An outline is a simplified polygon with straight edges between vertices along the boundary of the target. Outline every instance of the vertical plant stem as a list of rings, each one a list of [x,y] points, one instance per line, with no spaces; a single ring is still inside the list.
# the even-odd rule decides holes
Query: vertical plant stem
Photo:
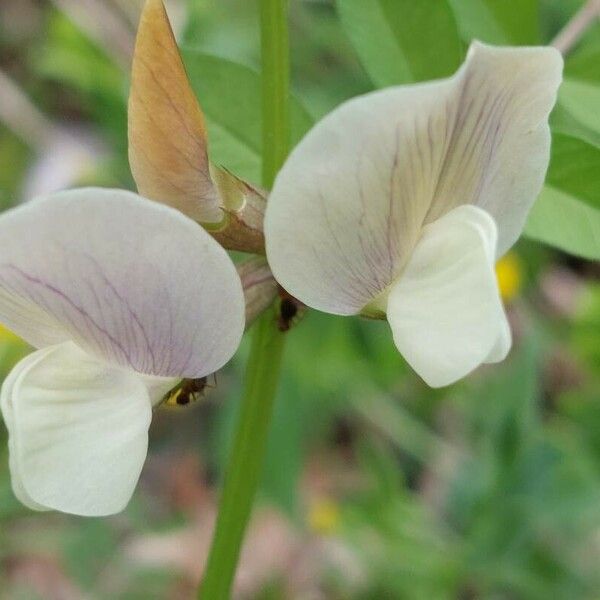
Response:
[[[245,386],[234,443],[225,477],[213,541],[199,597],[205,600],[225,600],[229,598],[243,539],[261,472],[274,399],[276,392],[282,356],[284,336],[276,328],[273,307],[260,318],[254,326],[251,351],[247,367]]]
[[[243,396],[233,445],[226,470],[214,536],[203,580],[198,594],[202,600],[225,600],[229,598],[244,536],[263,465],[269,427],[278,383],[284,344],[284,334],[278,331],[275,308],[271,307],[254,325]],[[287,154],[289,146],[289,54],[287,22],[287,0],[260,0],[263,77],[263,185],[270,188]]]
[[[262,73],[263,158],[263,185],[270,189],[277,173],[286,159],[289,149],[290,128],[289,107],[289,45],[287,21],[287,0],[260,0]]]

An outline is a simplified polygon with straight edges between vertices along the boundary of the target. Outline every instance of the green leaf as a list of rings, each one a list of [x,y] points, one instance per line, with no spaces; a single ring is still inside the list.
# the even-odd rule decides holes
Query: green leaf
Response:
[[[600,131],[595,131],[586,126],[573,116],[571,112],[566,109],[562,104],[556,104],[551,114],[550,119],[551,128],[554,135],[561,133],[571,135],[584,140],[593,145],[600,147]]]
[[[182,48],[182,54],[192,86],[199,99],[207,120],[209,132],[211,160],[216,163],[224,166],[238,176],[256,183],[260,182],[261,174],[262,139],[261,92],[261,83],[260,74],[251,68],[220,57],[210,55],[188,48]],[[312,127],[313,119],[296,98],[291,100],[292,143],[296,143]]]
[[[578,199],[574,196],[547,185],[536,202],[529,216],[525,230],[525,234],[529,237],[558,248],[566,252],[592,260],[600,259],[600,210]]]
[[[600,147],[573,136],[556,133],[553,135],[551,159],[547,180],[550,185],[588,203],[596,208],[600,209]]]
[[[539,384],[538,377],[540,348],[535,332],[526,337],[515,349],[509,361],[495,371],[478,390],[476,401],[479,405],[474,412],[482,420],[478,424],[482,444],[487,447],[494,458],[494,462],[511,463],[516,461],[527,445],[531,443],[531,432],[539,426]]]
[[[594,132],[600,135],[600,85],[579,80],[566,78],[563,82],[559,91],[559,102],[577,121]]]
[[[448,0],[455,13],[461,34],[468,41],[476,39],[492,44],[507,45],[531,45],[539,43],[540,38],[539,23],[539,0],[520,0],[516,2],[510,2],[506,0]]]
[[[340,0],[336,0],[342,23],[362,63],[375,85],[382,87],[403,83],[440,78],[452,74],[459,66],[463,57],[462,46],[453,14],[446,0]]]
[[[577,48],[574,52],[567,57],[565,64],[565,75],[570,78],[600,83],[600,25],[596,25],[587,32],[586,38]]]
[[[556,247],[569,253],[591,259],[600,259],[600,147],[581,138],[554,132],[551,159],[547,179],[548,183],[535,205],[529,218],[525,232],[528,236]]]

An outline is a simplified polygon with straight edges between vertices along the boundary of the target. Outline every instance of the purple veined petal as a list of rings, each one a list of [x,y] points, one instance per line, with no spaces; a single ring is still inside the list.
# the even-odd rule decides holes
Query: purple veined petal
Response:
[[[2,410],[9,433],[10,468],[13,488],[18,498],[31,508],[39,510],[54,510],[86,516],[103,516],[121,511],[129,501],[139,477],[147,453],[148,429],[151,418],[151,405],[146,387],[136,373],[95,360],[70,341],[36,351],[18,363],[3,385],[0,396]]]
[[[446,386],[465,376],[484,362],[496,362],[504,358],[510,347],[510,333],[499,294],[494,268],[494,258],[490,251],[496,244],[496,228],[492,218],[484,211],[476,207],[465,205],[456,208],[437,221],[426,227],[400,279],[392,287],[387,302],[387,316],[397,348],[417,373],[432,387]]]
[[[463,67],[450,79],[415,85],[393,87],[350,100],[322,119],[294,150],[278,176],[268,204],[265,222],[267,256],[276,278],[291,293],[311,307],[337,314],[355,314],[387,288],[403,270],[424,226],[462,204],[476,204],[493,216],[498,228],[498,256],[514,243],[523,228],[525,218],[541,187],[548,164],[550,139],[548,119],[561,78],[562,58],[553,48],[497,48],[474,42]]]
[[[244,301],[240,280],[228,255],[201,227],[175,210],[125,191],[90,188],[57,193],[12,210],[0,216],[0,320],[38,348],[70,339],[91,355],[145,374],[167,377],[202,377],[220,368],[237,350],[244,326]]]

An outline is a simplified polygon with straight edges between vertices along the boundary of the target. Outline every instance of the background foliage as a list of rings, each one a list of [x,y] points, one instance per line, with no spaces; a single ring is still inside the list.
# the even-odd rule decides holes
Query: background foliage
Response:
[[[239,598],[441,599],[468,598],[552,599],[597,598],[600,581],[600,287],[600,55],[600,24],[594,25],[569,55],[558,105],[552,115],[553,149],[547,183],[528,223],[527,234],[499,272],[517,340],[507,363],[482,370],[465,381],[445,390],[430,390],[402,363],[385,325],[310,313],[291,332],[261,492],[236,587]],[[0,598],[189,598],[200,573],[198,557],[206,553],[215,512],[215,496],[239,396],[245,345],[202,404],[183,410],[160,410],[151,433],[151,454],[134,499],[125,514],[100,520],[28,512],[11,496],[4,429],[0,449]],[[126,157],[126,105],[129,61],[140,3],[123,0],[6,0],[0,6],[0,205],[4,209],[41,191],[87,183],[133,188]],[[321,116],[345,99],[381,86],[448,75],[461,63],[471,38],[499,44],[547,44],[581,5],[580,0],[367,0],[291,1],[295,141]],[[208,119],[213,159],[240,175],[256,181],[260,174],[259,46],[256,4],[247,0],[175,0],[167,3],[182,44],[189,72]],[[3,376],[28,349],[4,330],[0,337],[0,368]]]

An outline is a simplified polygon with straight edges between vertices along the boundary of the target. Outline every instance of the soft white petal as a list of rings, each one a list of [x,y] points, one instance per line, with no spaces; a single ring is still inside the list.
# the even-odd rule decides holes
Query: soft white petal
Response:
[[[35,347],[40,348],[59,343],[69,340],[69,334],[57,321],[54,317],[38,304],[27,298],[25,294],[18,293],[7,281],[6,274],[2,272],[4,262],[0,256],[0,322]],[[2,217],[0,217],[0,231],[2,228]]]
[[[33,501],[25,489],[16,462],[15,437],[11,434],[14,430],[14,416],[13,405],[11,400],[13,392],[14,385],[22,371],[27,370],[30,364],[36,362],[39,358],[35,352],[27,356],[23,359],[15,366],[4,380],[0,392],[0,406],[5,424],[9,434],[8,438],[9,458],[9,467],[11,474],[11,482],[14,493],[21,503],[33,510],[43,511],[49,509]]]
[[[552,47],[499,48],[473,43],[462,71],[453,130],[446,153],[445,163],[427,221],[431,223],[453,207],[463,203],[472,203],[484,209],[492,215],[498,227],[497,257],[503,255],[516,241],[524,228],[526,217],[541,190],[549,163],[551,136],[547,118],[556,101],[557,91],[562,79],[562,55]]]
[[[2,409],[9,433],[11,458],[10,462],[13,487],[16,495],[30,507],[50,509],[86,516],[100,516],[120,512],[129,501],[139,477],[147,453],[148,433],[151,416],[151,405],[146,387],[135,373],[97,361],[69,342],[37,351],[19,363],[2,388]]]
[[[0,320],[31,343],[39,347],[71,339],[92,355],[146,374],[163,376],[200,377],[215,371],[230,358],[238,346],[244,328],[244,298],[238,275],[226,252],[201,227],[175,210],[125,191],[89,188],[54,194],[10,211],[0,217]]]
[[[503,361],[507,356],[512,345],[512,335],[509,323],[503,311],[502,318],[502,326],[501,331],[490,353],[485,360],[486,363],[497,363]]]
[[[553,48],[496,48],[474,43],[462,68],[450,79],[416,85],[394,87],[356,98],[340,106],[314,127],[292,153],[277,178],[266,212],[265,230],[269,262],[277,279],[288,291],[312,307],[337,314],[356,314],[395,279],[406,263],[425,223],[433,222],[459,204],[476,204],[487,210],[496,220],[499,231],[498,254],[503,253],[518,237],[528,211],[540,190],[548,162],[550,138],[547,121],[561,77],[562,58]]]
[[[387,304],[387,315],[396,345],[407,361],[432,388],[447,385],[465,376],[482,363],[501,359],[500,355],[506,350],[506,322],[494,272],[494,259],[489,250],[496,246],[494,221],[484,211],[472,206],[460,206],[426,228],[405,270],[396,284],[392,287]]]

